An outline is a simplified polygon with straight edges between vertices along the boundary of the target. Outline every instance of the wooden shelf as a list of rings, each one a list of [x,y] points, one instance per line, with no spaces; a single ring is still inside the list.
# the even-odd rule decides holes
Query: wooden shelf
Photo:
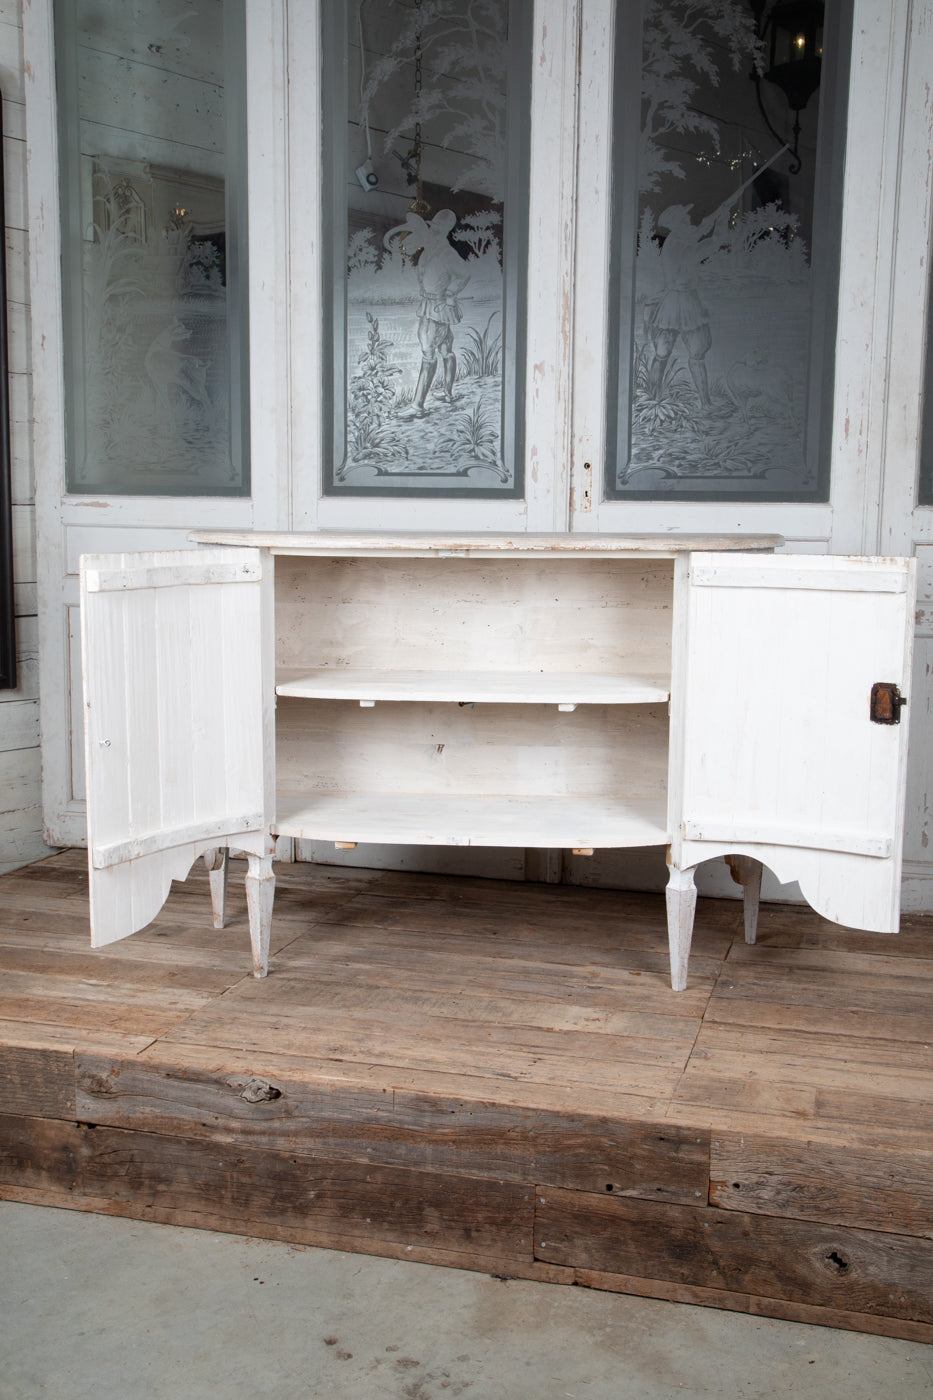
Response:
[[[312,671],[281,671],[277,677],[276,694],[293,697],[381,701],[580,705],[585,704],[632,704],[667,703],[670,693],[669,678],[637,675],[549,674],[522,672],[405,671],[401,672],[354,668],[337,668]]]
[[[306,839],[347,842],[469,846],[512,846],[564,849],[647,846],[670,843],[665,796],[639,798],[636,802],[589,796],[501,796],[374,793],[356,792],[338,796],[329,794],[277,795],[277,834]]]

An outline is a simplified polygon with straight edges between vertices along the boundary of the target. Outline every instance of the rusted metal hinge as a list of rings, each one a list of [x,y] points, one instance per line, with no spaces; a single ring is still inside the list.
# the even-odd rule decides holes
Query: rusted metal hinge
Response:
[[[873,723],[894,725],[900,723],[900,712],[907,702],[906,697],[902,695],[897,685],[892,683],[877,682],[872,687],[870,701],[870,718]]]

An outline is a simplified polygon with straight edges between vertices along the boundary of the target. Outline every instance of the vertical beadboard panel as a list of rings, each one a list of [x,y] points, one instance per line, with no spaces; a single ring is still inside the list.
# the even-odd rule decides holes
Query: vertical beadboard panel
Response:
[[[826,917],[850,927],[892,932],[898,920],[907,727],[871,724],[868,699],[875,681],[899,683],[903,694],[910,694],[910,645],[915,596],[912,566],[895,560],[776,555],[766,559],[711,554],[691,557],[688,593],[683,600],[681,670],[672,677],[672,728],[683,745],[671,761],[671,821],[675,864],[686,866],[729,852],[755,855],[783,881],[797,879],[809,904]]]
[[[103,946],[143,926],[160,908],[173,878],[184,878],[198,852],[232,835],[238,848],[266,850],[271,816],[272,669],[265,656],[266,606],[272,587],[271,561],[262,576],[258,551],[207,550],[86,557],[82,586],[89,845],[91,852],[91,921],[94,946]],[[222,580],[208,576],[213,565],[248,573],[246,577]],[[135,842],[136,855],[112,851]],[[146,580],[149,573],[168,576],[155,584]]]

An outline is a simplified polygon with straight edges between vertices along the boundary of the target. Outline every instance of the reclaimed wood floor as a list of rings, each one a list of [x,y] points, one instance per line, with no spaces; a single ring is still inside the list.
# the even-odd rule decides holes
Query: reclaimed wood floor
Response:
[[[700,900],[687,992],[669,991],[663,898],[610,891],[299,865],[278,867],[270,978],[252,979],[243,883],[232,875],[227,929],[212,929],[206,877],[198,868],[146,930],[102,952],[89,949],[85,853],[68,851],[0,879],[0,1196],[684,1301],[933,1341],[933,918],[906,918],[898,937],[842,931],[802,907],[763,906],[758,945],[743,944],[740,903]]]

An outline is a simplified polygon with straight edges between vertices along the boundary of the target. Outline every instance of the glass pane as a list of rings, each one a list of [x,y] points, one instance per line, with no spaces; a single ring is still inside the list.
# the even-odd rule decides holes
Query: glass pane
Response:
[[[830,416],[836,308],[837,257],[850,1],[770,3],[766,0],[619,0],[615,85],[612,305],[616,311],[611,350],[606,495],[611,498],[726,500],[827,500]]]
[[[326,0],[324,25],[328,251],[325,296],[331,330],[326,355],[328,419],[325,429],[325,492],[330,494],[522,496],[522,325],[527,198],[528,0]]]
[[[249,493],[246,298],[245,200],[236,199],[245,159],[244,9],[242,0],[55,0],[60,132],[68,491],[152,495],[245,495]]]

